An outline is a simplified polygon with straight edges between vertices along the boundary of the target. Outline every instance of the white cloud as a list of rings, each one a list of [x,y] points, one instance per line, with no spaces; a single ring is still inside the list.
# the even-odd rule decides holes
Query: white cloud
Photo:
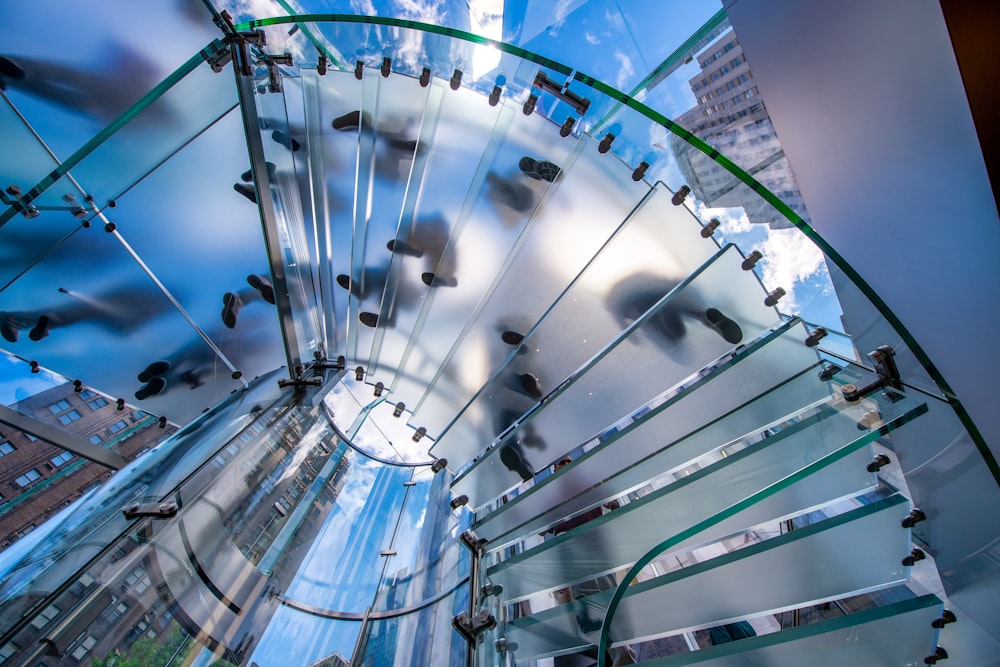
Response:
[[[624,89],[626,85],[635,74],[635,70],[630,57],[625,53],[621,51],[616,51],[614,55],[619,65],[619,71],[616,80],[616,87],[619,89]]]
[[[785,312],[795,313],[796,309],[795,289],[797,284],[817,274],[823,268],[823,254],[799,229],[769,230],[767,238],[760,247],[764,257],[761,263],[763,270],[762,278],[767,289],[783,287],[788,294],[783,299],[781,309]]]
[[[588,31],[584,33],[584,37],[587,42],[592,45],[596,45],[600,43],[600,40],[598,36]]]
[[[421,0],[397,0],[397,4],[399,9],[399,17],[406,19],[441,25],[443,25],[443,13],[441,10],[442,4],[435,2],[428,2]]]
[[[354,13],[362,15],[376,15],[376,10],[374,6],[373,0],[351,0],[351,7]]]

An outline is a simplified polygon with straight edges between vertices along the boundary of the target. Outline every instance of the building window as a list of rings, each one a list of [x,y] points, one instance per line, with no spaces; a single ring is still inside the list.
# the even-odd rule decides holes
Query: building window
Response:
[[[88,389],[84,389],[84,390],[80,392],[80,397],[86,401],[99,395],[92,390]]]
[[[41,476],[37,470],[33,468],[15,479],[14,482],[21,488],[27,487],[33,482],[39,479]]]
[[[108,405],[108,401],[102,396],[98,396],[92,400],[88,401],[88,405],[92,410],[96,410]]]
[[[88,439],[92,444],[99,445],[102,441],[102,437],[98,434],[92,434]]]
[[[72,460],[73,456],[71,453],[65,451],[50,460],[54,467],[59,467]]]
[[[128,424],[123,420],[118,420],[118,421],[110,425],[107,430],[111,434],[116,434],[128,428]]]
[[[64,399],[48,406],[48,409],[54,414],[58,414],[64,411],[69,409],[71,406],[67,400]]]
[[[38,629],[42,629],[52,621],[62,610],[54,604],[50,604],[44,609],[31,621],[31,625]]]
[[[0,445],[0,457],[5,456],[15,451],[16,448],[9,442],[2,442]]]
[[[14,655],[19,649],[13,643],[9,643],[0,648],[0,662],[4,662]]]
[[[73,422],[81,418],[79,412],[74,409],[59,416],[59,421],[64,425],[68,425]]]
[[[92,635],[86,634],[85,638],[80,643],[71,655],[78,661],[83,659],[97,643],[97,639]]]

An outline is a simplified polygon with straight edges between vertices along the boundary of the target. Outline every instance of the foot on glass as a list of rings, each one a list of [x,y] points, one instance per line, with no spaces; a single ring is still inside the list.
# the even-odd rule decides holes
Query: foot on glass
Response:
[[[442,286],[453,287],[457,287],[457,279],[454,277],[444,277],[438,276],[434,273],[430,272],[424,272],[421,277],[423,282],[430,287],[437,287]]]
[[[183,373],[180,378],[189,385],[190,389],[194,390],[195,389],[203,384],[195,371],[189,370]]]
[[[262,274],[252,274],[247,277],[247,281],[250,286],[259,291],[263,300],[270,304],[274,305],[275,301],[274,290],[269,278]]]
[[[226,292],[223,297],[223,301],[224,307],[221,314],[223,322],[227,328],[233,329],[236,325],[238,316],[243,304],[239,296],[235,293],[231,292]]]
[[[580,630],[585,634],[597,631],[602,627],[603,623],[601,620],[591,619],[587,613],[584,613],[577,616],[577,619]]]
[[[552,162],[536,160],[530,157],[525,156],[520,159],[519,164],[520,170],[527,176],[536,180],[542,180],[550,182],[554,182],[561,173],[561,169]]]
[[[164,375],[170,369],[170,363],[164,360],[160,360],[152,363],[146,367],[143,371],[138,374],[137,378],[140,382],[147,383],[155,377]]]
[[[298,141],[286,133],[279,130],[274,130],[271,135],[272,140],[293,152],[297,152],[301,147]]]
[[[144,386],[134,393],[136,400],[143,400],[160,393],[164,390],[166,383],[162,377],[154,377]]]
[[[35,326],[29,332],[29,338],[33,341],[39,341],[47,337],[50,331],[50,320],[48,316],[42,314],[39,318]]]
[[[537,377],[529,373],[525,373],[520,376],[520,383],[523,390],[529,395],[535,398],[541,399],[543,395],[539,380]]]
[[[403,241],[392,239],[387,244],[387,248],[393,253],[405,255],[419,258],[423,256],[423,252],[411,245]]]
[[[338,285],[349,292],[353,296],[360,299],[361,297],[359,290],[355,289],[354,285],[350,277],[345,274],[340,274],[335,278]]]
[[[269,162],[265,162],[266,168],[268,175],[269,180],[273,178],[275,173],[276,167],[273,163]],[[253,179],[253,174],[252,170],[248,170],[241,175],[241,180],[246,183],[251,183]]]
[[[510,330],[502,332],[501,337],[502,341],[507,344],[513,346],[519,345],[525,337],[521,334]]]
[[[709,326],[722,336],[724,340],[731,344],[737,344],[742,340],[743,334],[741,329],[736,322],[731,319],[715,308],[710,308],[705,311],[705,317]]]
[[[345,131],[359,128],[363,117],[366,126],[370,126],[371,122],[367,114],[362,115],[360,111],[352,111],[336,118],[332,122],[332,127],[336,130],[341,131]]]
[[[256,192],[253,186],[241,183],[236,183],[233,187],[235,191],[243,196],[253,203],[258,204],[257,199]]]
[[[379,319],[377,314],[369,312],[361,312],[359,315],[359,321],[366,326],[373,328],[377,327]]]
[[[0,313],[0,335],[6,340],[11,343],[15,343],[18,341],[20,329],[13,321],[7,313]]]

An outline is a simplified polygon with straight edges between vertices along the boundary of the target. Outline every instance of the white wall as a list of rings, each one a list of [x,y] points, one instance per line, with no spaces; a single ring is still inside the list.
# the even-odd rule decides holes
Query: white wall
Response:
[[[1000,353],[1000,224],[970,111],[940,7],[935,0],[727,0],[728,10],[797,179],[816,230],[854,266],[899,317],[941,371],[996,454],[1000,454],[1000,414],[996,401]]]

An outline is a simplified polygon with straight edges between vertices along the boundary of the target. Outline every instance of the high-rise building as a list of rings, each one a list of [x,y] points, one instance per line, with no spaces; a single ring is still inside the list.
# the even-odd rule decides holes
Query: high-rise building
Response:
[[[801,194],[736,33],[729,29],[697,56],[700,73],[688,81],[698,104],[674,120],[742,167],[804,219],[809,220]],[[671,144],[682,172],[694,195],[710,207],[745,209],[749,222],[767,224],[772,228],[787,228],[793,225],[743,184],[740,180],[709,157],[673,134]]]

